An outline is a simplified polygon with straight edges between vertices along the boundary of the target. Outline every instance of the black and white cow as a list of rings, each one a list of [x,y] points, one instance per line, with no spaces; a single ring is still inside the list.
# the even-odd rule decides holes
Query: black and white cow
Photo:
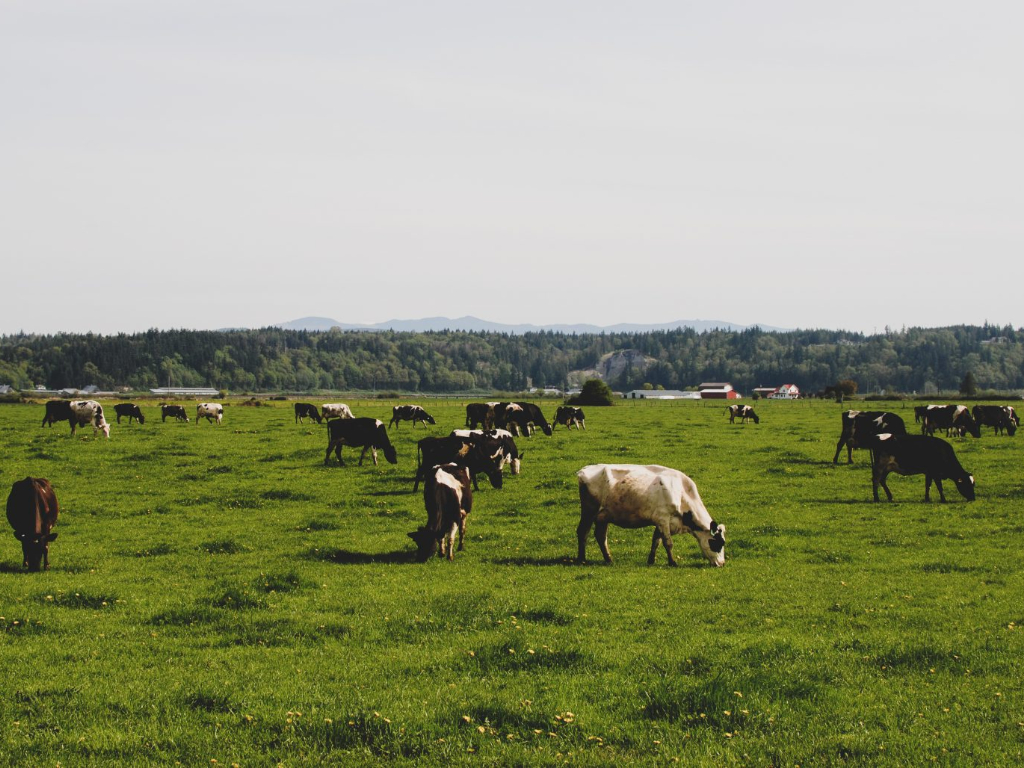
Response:
[[[408,405],[399,405],[393,406],[393,415],[389,426],[389,430],[392,425],[396,426],[401,421],[412,421],[413,428],[417,422],[424,423],[425,428],[427,423],[435,426],[436,420],[426,412],[421,406],[410,404]]]
[[[694,482],[680,471],[657,465],[598,464],[583,467],[577,474],[581,507],[581,519],[577,529],[579,562],[585,562],[586,538],[592,526],[600,549],[607,563],[612,562],[607,541],[608,525],[613,524],[626,528],[655,527],[648,564],[654,563],[659,541],[663,543],[670,566],[677,565],[672,553],[674,533],[689,532],[696,538],[705,557],[718,568],[724,564],[725,526],[715,522],[706,510]]]
[[[872,476],[873,496],[875,502],[879,501],[878,487],[883,487],[889,501],[894,500],[885,480],[891,471],[906,475],[924,474],[926,478],[925,501],[930,501],[930,487],[934,481],[942,502],[946,501],[940,480],[947,479],[953,480],[959,492],[968,500],[975,500],[975,480],[961,466],[951,445],[940,438],[926,435],[900,435],[880,434],[870,439],[874,459]]]
[[[295,423],[304,423],[303,419],[308,417],[314,420],[318,424],[322,423],[323,419],[316,406],[308,403],[298,403],[294,404]]]
[[[559,424],[565,425],[568,429],[575,425],[578,431],[582,428],[585,431],[585,417],[582,408],[572,406],[564,405],[558,407],[553,420],[552,429]]]
[[[857,448],[870,448],[869,438],[882,433],[899,434],[906,434],[905,425],[901,417],[892,413],[880,411],[866,411],[848,410],[842,414],[842,431],[832,463],[837,464],[842,447],[846,445],[848,453],[848,463],[852,463],[852,449]]]
[[[69,403],[72,414],[70,421],[72,437],[75,435],[77,427],[91,424],[94,428],[93,436],[95,437],[98,431],[102,431],[106,438],[109,439],[110,425],[106,422],[102,405],[93,399],[84,401],[73,401]]]
[[[23,553],[23,566],[34,571],[39,570],[41,561],[45,570],[49,568],[48,558],[49,544],[56,539],[58,534],[50,532],[57,522],[59,514],[59,504],[48,479],[27,477],[14,483],[6,503],[7,518],[14,531],[14,536],[21,542]]]
[[[414,480],[414,493],[431,467],[441,464],[454,463],[467,467],[475,490],[479,490],[476,475],[480,473],[486,473],[493,488],[500,489],[503,481],[501,469],[503,458],[503,450],[500,440],[484,435],[467,437],[450,436],[446,437],[427,437],[418,442],[418,466]]]
[[[70,421],[72,417],[72,412],[69,401],[63,400],[50,400],[45,403],[45,411],[41,426],[48,426],[52,428],[52,424],[59,421]]]
[[[470,429],[475,429],[478,425],[486,430],[493,429],[495,425],[495,406],[499,404],[496,402],[489,402],[485,403],[468,403],[466,406],[466,421],[465,426]]]
[[[972,410],[972,415],[979,428],[983,426],[992,426],[996,435],[1000,435],[1005,430],[1010,437],[1015,434],[1018,424],[1012,406],[986,405],[977,405]]]
[[[922,434],[933,435],[937,429],[945,431],[947,438],[954,431],[961,437],[967,431],[976,438],[981,438],[980,428],[966,406],[960,405],[927,405],[922,424]]]
[[[145,424],[145,418],[139,406],[133,403],[118,403],[114,405],[116,417],[116,421],[120,424],[122,416],[128,417],[128,423],[131,424],[133,419],[137,420],[141,424]]]
[[[189,418],[183,406],[179,405],[160,404],[162,422],[165,422],[168,417],[171,417],[178,421],[189,422]]]
[[[428,519],[426,525],[407,535],[418,544],[417,561],[425,562],[435,553],[452,561],[454,556],[456,533],[458,537],[458,551],[462,551],[467,517],[472,508],[472,491],[468,468],[451,462],[432,467],[426,473],[424,484],[424,500]]]
[[[527,424],[539,427],[547,437],[552,435],[552,428],[544,416],[539,406],[533,403],[518,400],[515,404],[519,406],[524,412]],[[532,430],[526,434],[531,435]]]
[[[512,402],[499,402],[494,405],[494,423],[497,428],[509,430],[513,435],[528,434],[529,430],[529,422],[521,406]]]
[[[325,457],[324,464],[328,465],[331,452],[334,451],[341,466],[345,466],[340,450],[344,446],[362,449],[359,461],[360,467],[368,450],[372,452],[374,466],[378,466],[377,451],[382,450],[387,461],[392,464],[397,464],[397,454],[388,437],[387,430],[381,420],[367,417],[339,418],[328,422],[329,441]]]
[[[736,418],[740,418],[742,423],[747,423],[748,420],[753,420],[755,424],[759,424],[759,418],[752,407],[748,405],[743,405],[736,404],[726,407],[729,414],[729,419],[730,423],[734,423]]]
[[[321,411],[323,419],[327,420],[335,418],[348,419],[354,418],[352,411],[347,404],[341,403],[333,403],[329,404],[325,404],[321,406]]]
[[[520,453],[510,432],[502,429],[488,430],[479,430],[457,429],[450,433],[451,437],[476,438],[486,436],[496,439],[500,447],[501,455],[500,467],[502,468],[506,465],[510,466],[512,475],[519,475],[521,470],[521,461],[526,451]]]
[[[201,419],[206,418],[209,423],[215,423],[219,426],[222,422],[223,412],[223,405],[215,403],[197,403],[196,424],[197,426]]]

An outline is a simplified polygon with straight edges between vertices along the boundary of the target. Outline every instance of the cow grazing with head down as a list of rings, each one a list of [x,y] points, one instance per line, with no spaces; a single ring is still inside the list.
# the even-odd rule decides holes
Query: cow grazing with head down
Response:
[[[436,420],[426,412],[421,406],[409,404],[410,405],[397,405],[393,407],[393,415],[389,426],[389,430],[392,425],[396,426],[401,421],[412,421],[413,428],[417,422],[424,423],[425,428],[427,423],[435,426]]]
[[[552,428],[544,416],[539,406],[533,403],[518,400],[515,404],[521,408],[525,415],[525,420],[528,425],[540,427],[543,433],[547,436],[552,436]],[[532,434],[532,429],[526,435]]]
[[[479,490],[476,475],[480,473],[486,473],[493,488],[501,489],[503,480],[501,469],[503,458],[503,449],[500,440],[486,435],[481,436],[459,437],[427,437],[418,442],[418,466],[414,480],[414,493],[431,467],[441,464],[452,463],[467,467],[475,490]]]
[[[161,419],[164,423],[168,417],[171,417],[178,421],[188,422],[189,420],[187,413],[182,405],[175,405],[161,404]]]
[[[500,447],[500,469],[509,464],[512,475],[519,475],[521,470],[521,461],[526,451],[520,453],[510,432],[502,429],[488,430],[477,430],[457,429],[450,433],[451,437],[471,438],[488,437],[496,439]]]
[[[872,475],[873,497],[875,502],[879,501],[878,487],[883,487],[889,501],[894,501],[886,482],[887,477],[892,471],[904,475],[924,474],[926,478],[925,501],[930,501],[930,487],[934,481],[942,502],[946,501],[940,480],[947,479],[953,480],[959,492],[968,500],[975,500],[975,480],[961,466],[951,445],[940,438],[924,435],[899,435],[881,434],[870,439],[874,458]]]
[[[578,431],[582,428],[585,431],[585,417],[582,408],[564,405],[558,407],[553,420],[552,429],[559,424],[565,425],[567,429],[575,425]]]
[[[209,423],[214,423],[219,426],[222,422],[223,412],[223,405],[214,403],[197,403],[196,424],[197,426],[202,418],[206,418]]]
[[[7,500],[7,518],[14,531],[14,536],[21,542],[23,553],[23,566],[31,570],[39,570],[41,560],[45,569],[49,568],[48,555],[49,545],[58,535],[51,532],[57,521],[59,513],[59,504],[48,479],[27,477],[14,483]]]
[[[730,423],[734,423],[736,418],[740,418],[741,423],[747,423],[748,420],[753,420],[755,424],[759,424],[759,418],[752,407],[748,405],[743,405],[735,404],[727,407]]]
[[[843,446],[847,446],[848,456],[848,463],[852,463],[852,449],[870,447],[869,442],[873,436],[884,433],[899,434],[906,434],[906,429],[902,418],[889,412],[848,410],[842,414],[842,430],[833,460],[834,464],[838,463],[838,459]]]
[[[116,417],[116,421],[120,424],[122,416],[127,417],[130,425],[133,419],[137,420],[141,424],[145,424],[145,418],[139,406],[133,403],[118,403],[114,405]]]
[[[295,423],[304,423],[303,419],[309,417],[319,424],[324,420],[315,405],[307,403],[298,403],[294,404]]]
[[[468,467],[452,463],[447,463],[431,467],[425,474],[424,487],[424,500],[428,519],[426,525],[407,535],[418,544],[417,560],[424,563],[435,553],[452,561],[454,557],[456,533],[458,537],[458,551],[462,551],[467,516],[472,510],[472,491]]]
[[[933,435],[936,430],[945,430],[947,438],[954,432],[961,437],[968,432],[976,438],[980,438],[980,428],[966,406],[960,405],[927,405],[922,424],[922,434]]]
[[[577,529],[579,562],[585,562],[586,538],[592,526],[595,530],[595,537],[606,562],[612,563],[607,541],[608,525],[613,524],[626,528],[655,527],[648,564],[654,563],[659,541],[663,543],[670,567],[677,565],[672,552],[674,533],[689,532],[696,538],[705,557],[718,568],[724,564],[725,526],[715,522],[708,513],[692,480],[680,471],[657,465],[597,464],[583,467],[577,474],[581,506],[581,519]]]
[[[325,404],[321,406],[321,411],[323,419],[327,420],[336,418],[345,419],[350,419],[354,418],[352,411],[347,404],[341,403],[332,403],[330,404]]]
[[[345,466],[340,449],[344,446],[362,449],[359,461],[360,467],[368,450],[372,452],[374,466],[378,466],[377,451],[382,450],[387,461],[392,464],[397,464],[397,454],[388,437],[387,431],[382,421],[372,418],[361,417],[347,419],[341,418],[327,422],[329,441],[323,464],[328,465],[331,452],[334,451],[341,466]]]
[[[93,400],[73,401],[69,403],[72,415],[69,420],[71,425],[71,433],[74,437],[78,426],[86,426],[91,424],[94,428],[94,438],[98,431],[102,431],[106,438],[109,439],[110,425],[106,422],[101,404]]]
[[[995,435],[1000,435],[1005,430],[1010,437],[1014,435],[1019,424],[1016,414],[1012,406],[986,405],[977,405],[972,410],[972,415],[979,428],[983,426],[993,426]]]
[[[496,402],[490,402],[486,403],[468,403],[466,406],[466,420],[465,427],[471,429],[475,429],[478,425],[487,430],[493,429],[495,425],[495,406],[499,404]]]

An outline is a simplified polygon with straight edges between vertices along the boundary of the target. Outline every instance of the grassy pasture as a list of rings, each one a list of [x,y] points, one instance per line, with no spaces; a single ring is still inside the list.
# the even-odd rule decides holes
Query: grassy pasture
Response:
[[[416,438],[463,426],[463,403],[425,403],[439,425],[392,430],[400,464],[357,467],[357,453],[345,448],[347,467],[324,466],[325,428],[294,424],[290,402],[257,408],[229,405],[222,426],[160,422],[157,408],[145,406],[146,425],[113,424],[110,440],[69,436],[66,424],[41,429],[43,406],[0,405],[3,489],[28,474],[50,478],[63,505],[49,573],[22,573],[20,545],[6,533],[0,557],[0,763],[14,765],[130,763],[284,765],[393,762],[599,765],[621,762],[705,764],[916,763],[1020,764],[1024,747],[1023,436],[953,439],[961,463],[977,477],[978,501],[969,504],[947,483],[948,505],[923,503],[923,477],[890,479],[896,503],[872,504],[867,454],[855,451],[853,465],[832,465],[841,409],[832,403],[759,403],[760,425],[730,425],[722,403],[631,404],[587,411],[587,431],[520,439],[524,472],[496,492],[483,481],[469,521],[466,549],[452,562],[415,563],[408,533],[425,519],[421,494],[411,494]],[[645,565],[651,531],[610,530],[613,566],[605,566],[591,537],[588,566],[574,565],[579,509],[574,471],[595,462],[662,463],[693,476],[713,517],[727,526],[726,566],[711,569],[690,536],[676,536],[677,569]],[[390,418],[390,403],[349,401],[356,414]],[[896,409],[914,429],[912,409]]]

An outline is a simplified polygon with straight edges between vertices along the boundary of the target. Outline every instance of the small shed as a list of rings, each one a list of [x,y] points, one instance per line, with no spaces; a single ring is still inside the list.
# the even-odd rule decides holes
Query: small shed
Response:
[[[738,399],[742,396],[735,391],[731,384],[727,382],[706,382],[698,385],[699,394],[702,399]]]

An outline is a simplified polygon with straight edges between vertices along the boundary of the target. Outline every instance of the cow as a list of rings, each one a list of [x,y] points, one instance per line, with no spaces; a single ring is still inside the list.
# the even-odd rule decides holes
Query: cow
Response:
[[[870,437],[881,433],[902,434],[906,433],[905,425],[901,417],[892,413],[880,411],[866,411],[848,410],[842,414],[842,431],[832,463],[837,464],[842,447],[846,446],[848,453],[848,464],[852,463],[852,449],[868,447],[868,441]]]
[[[450,433],[450,437],[462,437],[467,438],[485,436],[497,439],[500,445],[501,455],[500,467],[503,468],[507,463],[510,467],[512,475],[519,475],[521,470],[521,461],[526,452],[519,452],[512,435],[509,431],[500,429],[490,430],[478,430],[456,429]]]
[[[552,436],[552,428],[545,418],[539,406],[532,403],[521,401],[515,402],[525,413],[526,423],[539,426],[546,436]],[[530,436],[531,432],[527,432],[527,436]]]
[[[48,479],[27,477],[14,483],[7,500],[7,518],[14,531],[14,536],[21,542],[23,553],[23,566],[33,571],[39,570],[41,561],[45,570],[49,568],[48,556],[49,544],[59,535],[50,531],[56,525],[59,513],[58,501]]]
[[[223,410],[223,405],[214,403],[197,403],[196,425],[199,425],[201,419],[206,418],[209,423],[215,423],[219,426],[222,422]]]
[[[743,405],[735,404],[727,407],[727,411],[729,414],[729,419],[730,423],[734,423],[737,417],[741,418],[741,423],[747,423],[751,418],[755,424],[759,424],[759,418],[752,407],[748,405]]]
[[[501,402],[494,405],[494,423],[497,428],[509,430],[513,435],[528,434],[529,430],[529,423],[521,406],[516,403],[508,402]]]
[[[330,453],[334,451],[341,466],[345,466],[341,452],[343,445],[363,449],[359,461],[360,467],[368,450],[372,451],[374,465],[378,466],[377,453],[378,449],[382,450],[387,461],[392,464],[397,464],[397,454],[389,439],[383,422],[374,418],[361,417],[357,418],[341,418],[327,422],[329,441],[324,461],[325,466],[329,464]]]
[[[418,544],[417,560],[424,563],[435,553],[452,561],[454,557],[456,532],[458,536],[458,551],[462,551],[467,516],[472,510],[472,492],[468,467],[453,463],[447,463],[432,467],[426,474],[424,482],[424,499],[428,520],[426,525],[407,535]]]
[[[983,405],[976,405],[972,410],[972,415],[979,428],[983,426],[993,426],[995,435],[1000,435],[1005,430],[1009,436],[1014,436],[1018,424],[1008,410],[1013,406]]]
[[[648,564],[654,564],[659,541],[663,543],[670,567],[677,564],[672,553],[672,535],[686,531],[694,536],[706,558],[716,567],[721,567],[725,560],[725,526],[715,522],[708,513],[691,478],[677,470],[658,465],[599,464],[586,466],[577,472],[581,509],[581,519],[577,529],[579,563],[586,562],[586,538],[592,526],[606,564],[612,561],[607,542],[608,525],[613,523],[624,528],[655,526]]]
[[[341,403],[322,404],[321,409],[322,418],[328,420],[333,418],[350,419],[354,418],[352,411],[346,404]]]
[[[414,481],[414,493],[418,488],[419,484],[431,467],[441,464],[454,463],[468,467],[474,490],[479,490],[476,475],[480,473],[486,473],[493,488],[498,489],[502,488],[502,473],[503,449],[500,440],[486,435],[481,436],[461,437],[429,437],[419,440],[417,449],[418,465]]]
[[[122,416],[128,417],[128,423],[131,424],[133,419],[137,420],[141,424],[145,424],[145,418],[139,406],[132,403],[116,403],[114,407],[117,423],[120,423]]]
[[[952,479],[962,496],[972,502],[975,498],[975,482],[973,477],[962,468],[951,445],[940,438],[926,435],[901,435],[881,434],[871,438],[873,458],[872,484],[874,501],[879,502],[878,487],[883,487],[889,501],[894,501],[886,482],[887,475],[894,471],[902,475],[924,474],[926,478],[924,501],[930,501],[930,487],[934,481],[942,502],[946,501],[940,480]]]
[[[189,419],[183,406],[176,405],[160,404],[162,422],[165,422],[168,417],[171,417],[179,421],[183,421],[187,423]]]
[[[304,423],[302,419],[307,417],[315,420],[318,424],[322,423],[323,418],[317,409],[315,405],[307,403],[298,403],[294,404],[295,423]]]
[[[496,402],[489,402],[485,403],[468,403],[466,406],[466,419],[465,428],[474,429],[479,425],[486,430],[493,429],[495,425],[495,406],[499,404]]]
[[[936,429],[945,430],[947,438],[954,430],[961,438],[967,431],[976,438],[981,438],[980,428],[966,406],[960,405],[929,405],[926,409],[922,424],[922,434],[933,435]]]
[[[85,426],[91,424],[94,428],[94,438],[98,431],[102,431],[107,439],[109,439],[110,425],[105,419],[102,405],[93,399],[85,401],[73,401],[69,403],[72,414],[70,421],[72,437],[74,436],[78,426]]]
[[[558,407],[553,420],[552,431],[556,425],[562,424],[569,428],[575,425],[578,431],[582,428],[585,431],[585,417],[582,409],[574,406],[567,406],[563,405]]]
[[[48,426],[52,428],[52,423],[60,421],[70,421],[72,417],[72,413],[69,401],[63,400],[50,400],[45,403],[45,411],[41,426]]]
[[[417,422],[424,423],[425,428],[427,423],[434,425],[436,424],[435,418],[431,417],[420,405],[399,405],[393,406],[393,415],[389,426],[389,430],[392,425],[396,426],[400,421],[407,420],[412,421],[413,428]]]
[[[925,405],[925,406],[914,406],[915,419],[915,423],[921,423],[924,419],[928,409],[930,406]]]

